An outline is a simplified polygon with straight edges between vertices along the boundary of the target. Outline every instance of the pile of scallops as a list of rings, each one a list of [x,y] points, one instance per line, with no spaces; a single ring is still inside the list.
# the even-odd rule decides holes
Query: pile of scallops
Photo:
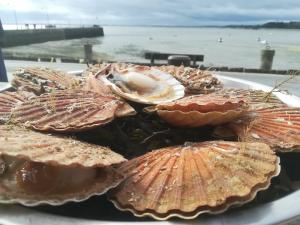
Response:
[[[12,88],[0,94],[0,204],[16,203],[28,206],[34,206],[42,204],[61,205],[70,202],[81,202],[92,196],[107,194],[107,198],[120,210],[129,211],[139,217],[149,216],[158,220],[165,220],[174,217],[192,219],[203,213],[217,214],[225,211],[232,206],[239,206],[254,199],[257,193],[268,188],[272,178],[280,173],[279,157],[276,152],[291,152],[300,150],[300,108],[290,107],[279,100],[274,94],[256,90],[226,89],[212,72],[186,67],[165,66],[153,67],[116,63],[94,65],[85,70],[79,78],[64,72],[45,68],[21,68],[16,71],[11,82]],[[170,145],[127,160],[117,150],[76,139],[70,133],[89,131],[106,125],[117,119],[137,116],[136,105],[143,108],[144,112],[155,115],[170,127],[189,128],[211,126],[220,140],[209,140],[202,142],[186,142],[181,145]],[[236,136],[238,141],[225,141],[228,134]]]

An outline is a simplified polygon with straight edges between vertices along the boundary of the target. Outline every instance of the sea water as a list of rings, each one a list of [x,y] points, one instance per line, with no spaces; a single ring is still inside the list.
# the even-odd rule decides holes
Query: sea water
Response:
[[[273,63],[273,69],[300,69],[300,30],[274,29],[242,29],[220,28],[186,27],[138,27],[116,26],[104,26],[105,37],[87,38],[72,40],[56,41],[9,48],[4,49],[4,52],[13,53],[16,55],[25,55],[63,57],[83,57],[83,44],[88,43],[93,44],[94,56],[98,59],[113,61],[148,62],[150,61],[143,58],[146,51],[154,51],[178,54],[204,54],[204,62],[200,63],[209,66],[223,66],[234,67],[259,68],[260,64],[260,52],[267,47],[276,50]]]

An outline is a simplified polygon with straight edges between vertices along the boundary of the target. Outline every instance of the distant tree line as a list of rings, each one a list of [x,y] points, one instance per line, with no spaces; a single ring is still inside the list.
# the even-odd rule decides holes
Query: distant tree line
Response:
[[[233,28],[238,28],[253,29],[268,28],[272,28],[289,29],[300,29],[300,22],[296,22],[295,21],[291,22],[270,22],[259,25],[229,25],[224,27]]]

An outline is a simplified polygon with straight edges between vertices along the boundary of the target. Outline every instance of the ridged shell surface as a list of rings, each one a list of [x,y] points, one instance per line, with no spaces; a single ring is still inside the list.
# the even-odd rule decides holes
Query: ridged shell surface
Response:
[[[174,66],[159,66],[158,69],[163,71],[172,75],[183,84],[186,88],[186,92],[188,93],[192,93],[196,94],[201,93],[208,93],[216,91],[221,89],[222,85],[220,81],[215,77],[211,71],[201,70],[197,68],[193,68],[181,66],[180,67]]]
[[[253,200],[258,191],[266,189],[270,184],[270,179],[278,174],[280,169],[279,160],[267,144],[259,143],[249,143],[235,142],[213,141],[214,142],[188,143],[182,146],[169,147],[156,150],[122,164],[119,169],[127,178],[115,189],[110,194],[110,198],[118,209],[131,212],[136,216],[150,216],[159,220],[164,220],[173,217],[178,217],[186,219],[192,219],[203,213],[221,213],[233,205],[240,205]]]
[[[188,127],[197,127],[205,125],[216,125],[226,123],[231,121],[239,117],[246,112],[248,107],[247,103],[243,100],[234,96],[219,94],[221,93],[210,93],[212,94],[200,95],[196,95],[183,98],[173,102],[164,104],[160,104],[155,107],[159,116],[164,120],[170,124],[175,126]]]
[[[126,116],[126,113],[132,116],[132,110],[129,110],[125,113],[120,111],[125,103],[114,97],[110,96],[103,96],[94,92],[89,92],[78,90],[63,90],[45,94],[31,99],[23,103],[13,110],[13,114],[11,120],[14,123],[23,124],[28,127],[38,130],[47,131],[54,131],[63,132],[87,130],[107,123],[111,121],[118,115]]]
[[[228,126],[238,135],[241,140],[250,141],[260,142],[264,142],[279,151],[285,152],[292,151],[300,151],[300,108],[280,107],[276,108],[272,108],[260,109],[253,111],[249,113],[244,117],[232,122]]]
[[[265,92],[261,90],[257,90],[249,89],[248,90],[244,89],[225,89],[218,92],[222,93],[238,97],[238,98],[243,99],[247,101],[251,110],[266,108],[273,107],[280,107],[287,106],[271,92]]]
[[[30,98],[34,97],[35,95],[29,92],[21,91],[16,92],[12,92],[6,91],[7,92],[0,93],[0,123],[4,123],[10,120],[12,110],[23,102],[28,100]]]
[[[122,156],[105,147],[90,144],[76,140],[66,136],[60,136],[49,134],[45,134],[14,126],[4,125],[0,125],[0,155],[10,156],[35,162],[47,164],[55,166],[59,165],[72,167],[76,166],[89,167],[101,167],[120,163],[126,160]]]
[[[57,90],[70,89],[79,87],[80,81],[68,74],[64,72],[47,68],[21,68],[16,71],[13,75],[12,86],[20,90],[23,90],[35,93],[35,94],[39,95],[43,93],[50,92],[53,90]]]
[[[237,109],[241,108],[247,108],[247,104],[246,100],[240,98],[226,93],[220,92],[210,93],[212,94],[195,95],[189,96],[178,100],[163,104],[158,104],[155,109],[162,110],[179,110],[185,112],[195,111],[204,112],[218,111],[221,112],[229,110]]]
[[[132,107],[126,102],[118,96],[114,94],[108,86],[104,84],[104,83],[101,79],[96,76],[89,75],[91,76],[87,77],[86,81],[82,88],[82,90],[92,92],[94,92],[98,94],[106,96],[110,96],[114,98],[119,99],[122,104],[120,104],[120,106],[117,110],[115,115],[118,117],[133,115],[137,114],[136,113],[135,109]]]

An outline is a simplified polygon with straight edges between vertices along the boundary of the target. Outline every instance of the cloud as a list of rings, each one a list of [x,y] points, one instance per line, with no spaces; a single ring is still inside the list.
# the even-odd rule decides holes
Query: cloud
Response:
[[[290,0],[254,0],[250,1],[238,0],[212,0],[208,1],[200,0],[153,0],[149,1],[141,0],[103,0],[99,1],[83,0],[1,0],[0,5],[0,16],[4,23],[14,23],[15,19],[14,14],[15,10],[19,23],[46,23],[50,19],[51,23],[93,24],[96,23],[110,25],[202,25],[221,24],[259,23],[273,20],[300,20],[300,1]]]

